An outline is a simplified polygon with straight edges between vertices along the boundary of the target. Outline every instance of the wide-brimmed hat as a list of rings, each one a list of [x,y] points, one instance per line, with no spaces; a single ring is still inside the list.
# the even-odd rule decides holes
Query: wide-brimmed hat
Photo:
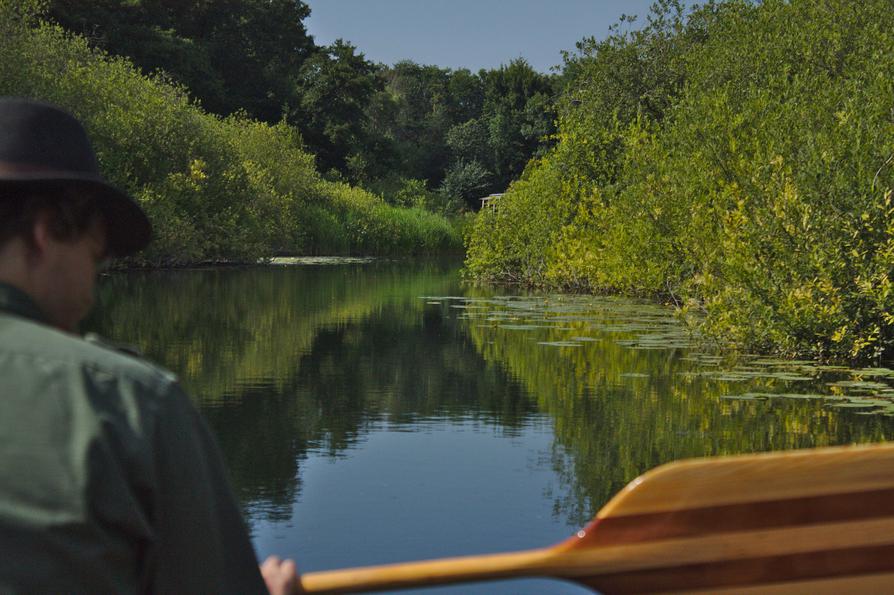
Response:
[[[109,252],[117,257],[135,253],[145,247],[151,239],[151,224],[141,207],[124,192],[107,183],[100,174],[96,157],[85,130],[73,116],[60,108],[46,103],[18,98],[0,98],[0,200],[6,200],[3,190],[12,188],[48,192],[56,192],[67,188],[84,189],[98,201],[98,206],[106,218],[107,239]],[[60,192],[60,197],[71,194]]]

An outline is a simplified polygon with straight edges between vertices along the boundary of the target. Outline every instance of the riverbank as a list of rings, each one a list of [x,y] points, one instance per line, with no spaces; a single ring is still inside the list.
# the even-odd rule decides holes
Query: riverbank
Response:
[[[386,204],[380,197],[357,187],[324,179],[316,169],[314,156],[307,152],[298,132],[285,124],[269,125],[237,115],[223,119],[209,114],[189,98],[187,92],[162,73],[145,76],[124,59],[107,55],[82,38],[42,21],[32,3],[0,1],[0,95],[23,96],[49,101],[69,110],[84,123],[95,145],[102,173],[110,182],[134,195],[150,216],[156,233],[152,246],[124,266],[163,267],[213,261],[253,261],[270,253],[408,255],[462,251],[461,223],[420,208],[405,208]]]
[[[889,75],[894,68],[894,16],[882,0],[854,4],[841,0],[818,3],[798,0],[791,2],[721,2],[686,12],[669,2],[640,29],[619,28],[606,41],[581,43],[581,52],[569,59],[577,74],[560,101],[558,143],[548,155],[534,161],[493,208],[481,211],[469,236],[467,267],[472,278],[610,293],[670,296],[680,311],[701,333],[764,352],[859,361],[888,359],[894,346],[894,221],[892,157],[894,153],[894,86]]]

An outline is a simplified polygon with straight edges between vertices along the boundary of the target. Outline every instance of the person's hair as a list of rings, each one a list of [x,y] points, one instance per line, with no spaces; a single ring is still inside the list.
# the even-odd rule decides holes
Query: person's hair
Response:
[[[62,241],[76,240],[84,234],[96,218],[102,215],[97,200],[88,192],[81,192],[69,188],[51,191],[16,190],[0,192],[0,248],[18,236],[29,242],[33,241],[33,231],[36,220],[41,212],[48,211],[51,215],[48,229],[55,239]]]

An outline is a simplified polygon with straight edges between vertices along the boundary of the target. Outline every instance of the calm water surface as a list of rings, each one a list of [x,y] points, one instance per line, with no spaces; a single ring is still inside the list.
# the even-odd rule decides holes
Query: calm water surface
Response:
[[[303,571],[537,547],[563,540],[589,519],[624,484],[651,467],[677,458],[889,440],[894,434],[894,373],[886,369],[855,370],[745,356],[734,361],[712,351],[678,325],[667,308],[614,298],[527,294],[463,286],[456,263],[352,262],[337,264],[324,260],[312,264],[111,275],[101,282],[98,308],[86,326],[116,340],[135,344],[147,355],[178,373],[218,436],[260,557],[273,553],[297,559]],[[583,593],[582,589],[553,581],[516,581],[428,590],[424,593]]]

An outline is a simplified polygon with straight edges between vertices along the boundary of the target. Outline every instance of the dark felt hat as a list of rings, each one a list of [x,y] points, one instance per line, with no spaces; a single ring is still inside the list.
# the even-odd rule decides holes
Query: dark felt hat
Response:
[[[11,188],[52,192],[67,188],[84,189],[97,199],[101,210],[106,218],[109,251],[118,257],[135,253],[145,247],[151,239],[151,224],[141,207],[127,194],[107,183],[100,175],[95,154],[85,130],[72,115],[55,106],[40,102],[16,98],[0,98],[0,199],[3,199],[3,190]]]

